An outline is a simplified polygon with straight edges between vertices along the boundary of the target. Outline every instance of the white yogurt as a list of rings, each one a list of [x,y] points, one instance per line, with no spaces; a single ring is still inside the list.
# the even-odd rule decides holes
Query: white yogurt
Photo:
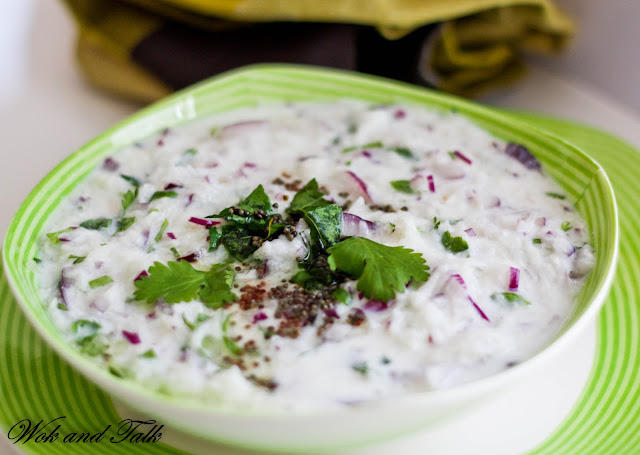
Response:
[[[495,373],[530,357],[554,339],[571,312],[577,296],[594,262],[585,222],[564,197],[563,191],[542,170],[530,169],[504,151],[508,146],[457,114],[432,112],[416,107],[373,106],[347,101],[331,104],[298,104],[235,111],[167,131],[120,151],[93,172],[61,205],[48,224],[50,233],[76,227],[42,240],[38,267],[43,293],[51,317],[65,337],[113,372],[165,392],[235,408],[306,409],[339,406],[403,393],[450,387]],[[287,317],[277,314],[278,301],[269,290],[292,278],[306,253],[309,228],[302,219],[296,223],[298,235],[290,240],[284,235],[265,242],[249,258],[230,264],[235,273],[233,292],[247,304],[232,303],[214,310],[198,300],[168,304],[135,301],[136,278],[156,262],[167,264],[185,256],[194,269],[203,271],[230,258],[224,245],[209,253],[208,229],[189,220],[202,220],[244,200],[260,183],[282,217],[299,188],[314,177],[327,193],[326,198],[343,207],[346,214],[341,236],[360,236],[388,246],[403,246],[421,254],[430,268],[431,278],[418,286],[412,285],[385,304],[370,301],[356,291],[357,279],[348,279],[339,286],[350,294],[349,305],[332,300],[327,315],[323,312],[291,332],[280,330]],[[135,187],[120,175],[132,176],[140,182],[136,199],[123,211],[123,195]],[[456,253],[444,247],[445,233],[464,242],[469,248]],[[248,294],[262,280],[265,299],[250,305]],[[101,218],[110,219],[110,226],[94,229],[79,227],[82,222]],[[125,231],[117,232],[123,218],[136,218]],[[176,193],[149,201],[163,191]],[[354,315],[365,317],[357,326]],[[288,293],[298,287],[288,283]]]

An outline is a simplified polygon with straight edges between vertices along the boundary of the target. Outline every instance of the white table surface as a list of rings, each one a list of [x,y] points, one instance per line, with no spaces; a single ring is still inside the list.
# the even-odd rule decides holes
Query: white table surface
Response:
[[[0,1],[4,13],[0,18],[0,136],[3,145],[0,154],[0,233],[3,237],[11,217],[31,189],[54,165],[82,144],[136,110],[137,106],[96,92],[85,84],[73,63],[73,30],[69,16],[59,3],[47,0]],[[580,339],[568,346],[564,354],[552,362],[546,372],[530,378],[492,402],[481,406],[456,419],[430,430],[374,448],[351,453],[374,455],[383,454],[423,455],[427,446],[431,455],[477,454],[514,455],[534,446],[545,438],[567,413],[580,392],[590,370],[595,342],[595,327],[593,324]],[[557,74],[538,68],[517,85],[486,97],[482,101],[491,104],[553,114],[600,127],[640,147],[640,118],[602,90],[579,81],[573,76]],[[16,451],[9,443],[3,430],[0,436],[0,454],[12,454]],[[521,425],[514,426],[505,418],[507,414],[520,420]],[[215,455],[239,452],[219,448]],[[506,425],[510,429],[507,436],[502,430]]]

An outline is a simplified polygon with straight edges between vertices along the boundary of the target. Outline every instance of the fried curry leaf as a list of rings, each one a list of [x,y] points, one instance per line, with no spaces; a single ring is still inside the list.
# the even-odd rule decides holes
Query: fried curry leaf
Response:
[[[295,195],[287,211],[290,215],[304,218],[311,230],[311,235],[314,245],[324,250],[339,241],[342,228],[342,209],[336,204],[323,198],[324,194],[318,189],[318,184],[316,180],[312,179],[301,189]]]

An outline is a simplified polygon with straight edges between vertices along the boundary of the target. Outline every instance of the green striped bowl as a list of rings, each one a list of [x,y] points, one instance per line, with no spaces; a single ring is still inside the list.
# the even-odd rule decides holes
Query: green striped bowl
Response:
[[[299,452],[319,451],[374,442],[423,427],[428,424],[459,412],[475,402],[485,399],[534,368],[538,368],[597,314],[612,282],[618,251],[618,225],[615,199],[608,177],[596,162],[566,142],[528,127],[514,117],[459,99],[424,89],[363,75],[316,68],[280,65],[250,67],[224,74],[189,88],[143,110],[89,143],[70,156],[41,181],[20,207],[10,226],[4,243],[3,256],[6,276],[13,292],[28,318],[43,338],[68,362],[91,380],[116,397],[163,422],[204,438],[252,448]],[[579,297],[576,307],[557,339],[535,357],[512,369],[474,383],[447,390],[416,394],[343,410],[303,414],[293,414],[211,408],[198,403],[156,393],[135,382],[116,378],[65,343],[46,313],[40,297],[32,258],[37,255],[37,245],[49,216],[63,199],[98,163],[121,147],[140,140],[161,129],[175,126],[212,114],[236,108],[283,101],[328,101],[342,98],[354,98],[371,102],[422,105],[433,109],[448,110],[454,109],[502,139],[523,144],[536,155],[550,175],[558,181],[589,225],[596,254],[596,265]]]

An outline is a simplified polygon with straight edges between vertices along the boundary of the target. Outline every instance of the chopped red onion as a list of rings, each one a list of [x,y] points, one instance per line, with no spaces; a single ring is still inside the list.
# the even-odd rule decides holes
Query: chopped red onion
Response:
[[[254,128],[268,125],[269,122],[262,120],[252,120],[248,121],[243,121],[235,123],[222,127],[221,132],[227,134],[241,134],[241,133]]]
[[[139,344],[141,341],[139,335],[135,332],[129,332],[123,329],[122,333],[125,338],[132,344]]]
[[[165,192],[166,191],[174,189],[178,189],[183,188],[183,185],[181,184],[170,182],[172,183],[168,183],[164,188]]]
[[[167,232],[167,235],[170,239],[175,240],[177,238],[174,233],[170,232]]]
[[[260,312],[256,314],[255,314],[253,318],[253,322],[254,324],[260,321],[265,320],[268,318],[266,314],[264,312]]]
[[[487,316],[482,310],[473,300],[469,295],[468,299],[472,304],[474,307],[478,312],[483,319],[490,322],[490,320]]]
[[[196,253],[192,253],[190,254],[176,259],[178,260],[175,261],[179,262],[183,260],[190,263],[195,262],[197,259]]]
[[[376,300],[369,300],[364,304],[364,309],[369,311],[378,312],[383,311],[389,308],[389,306],[388,302],[384,301]]]
[[[360,190],[361,194],[365,199],[368,202],[372,202],[372,198],[368,192],[367,186],[363,180],[354,173],[351,171],[346,171],[346,172],[357,185]]]
[[[546,224],[546,217],[538,217],[535,221],[536,225],[542,227],[544,227]]]
[[[541,166],[537,159],[530,152],[527,148],[522,145],[513,143],[509,143],[506,147],[505,152],[506,155],[518,161],[528,169],[531,170],[540,170]]]
[[[457,151],[457,150],[453,152],[454,155],[461,160],[470,165],[472,164],[472,161],[459,151]]]
[[[247,176],[244,172],[242,168],[240,168],[234,172],[233,175],[234,178],[246,178]]]
[[[110,157],[109,157],[105,159],[103,163],[102,168],[108,171],[113,172],[117,171],[120,165],[117,161]]]
[[[360,235],[368,231],[376,231],[379,227],[379,223],[373,222],[362,218],[356,215],[347,212],[343,212],[342,217],[343,223],[342,236],[347,237],[351,236]]]
[[[406,113],[404,110],[400,109],[399,109],[395,111],[394,116],[395,119],[401,119],[405,118],[407,114]]]
[[[510,267],[510,273],[509,290],[512,291],[516,291],[518,290],[519,282],[519,278],[520,272],[518,268]]]
[[[244,165],[244,167],[249,168],[253,168],[257,167],[257,164],[252,162],[245,162]]]
[[[477,236],[473,228],[469,228],[464,231],[471,237]]]
[[[339,316],[335,308],[330,308],[325,310],[324,311],[325,315],[330,318],[339,319]]]
[[[194,198],[194,194],[192,193],[187,196],[187,201],[185,207],[190,206],[193,201]]]
[[[145,270],[144,270],[140,272],[133,281],[135,282],[139,280],[144,276],[149,276],[148,272]]]
[[[217,225],[221,224],[221,222],[208,219],[199,218],[195,217],[191,217],[188,221],[195,224],[209,228]]]
[[[433,175],[428,175],[427,178],[429,189],[430,192],[435,193],[435,187]]]

